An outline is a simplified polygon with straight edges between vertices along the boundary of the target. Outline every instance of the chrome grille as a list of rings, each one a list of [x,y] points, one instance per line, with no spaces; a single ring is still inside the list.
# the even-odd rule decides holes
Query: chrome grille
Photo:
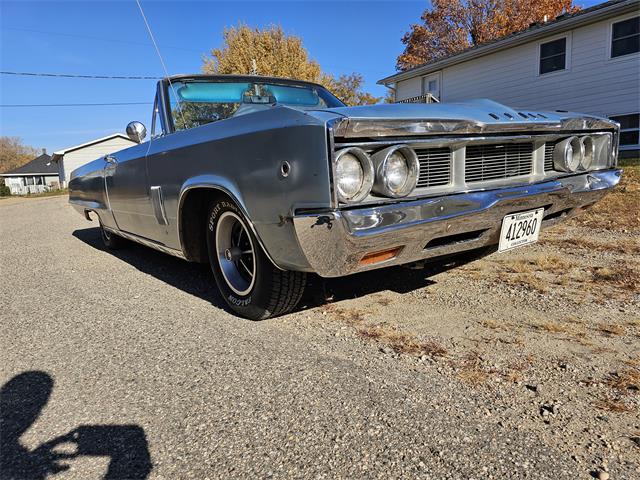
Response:
[[[451,179],[451,151],[449,147],[443,148],[415,149],[420,165],[420,170],[417,187],[429,187],[446,185],[450,183]]]
[[[544,171],[553,171],[554,169],[553,155],[555,147],[555,145],[559,142],[555,141],[550,141],[545,143],[544,160]]]
[[[467,145],[465,159],[465,178],[467,182],[475,182],[507,178],[530,174],[532,170],[533,158],[533,143],[503,143],[497,144]]]

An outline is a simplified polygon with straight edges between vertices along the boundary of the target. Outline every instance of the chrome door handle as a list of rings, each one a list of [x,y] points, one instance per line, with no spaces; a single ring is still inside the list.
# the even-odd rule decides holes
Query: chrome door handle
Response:
[[[117,164],[118,162],[118,161],[115,156],[110,155],[106,155],[104,158],[107,163],[113,164]]]

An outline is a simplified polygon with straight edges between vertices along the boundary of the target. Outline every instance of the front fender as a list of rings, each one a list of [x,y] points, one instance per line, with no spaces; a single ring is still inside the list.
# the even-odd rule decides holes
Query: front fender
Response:
[[[188,192],[197,189],[211,189],[225,194],[238,205],[262,249],[274,266],[282,270],[288,267],[298,269],[302,266],[309,266],[300,248],[294,258],[298,262],[292,265],[286,260],[278,262],[274,259],[270,252],[282,253],[280,245],[288,243],[285,239],[296,238],[291,224],[285,234],[281,224],[279,231],[273,231],[267,223],[255,223],[249,214],[242,194],[237,184],[224,177],[213,175],[201,175],[186,180],[180,189],[177,216],[178,234],[180,247],[184,254],[185,249],[182,218],[183,208]],[[265,232],[268,244],[267,246],[263,239]],[[304,265],[299,263],[302,258]],[[291,255],[291,249],[286,254]]]

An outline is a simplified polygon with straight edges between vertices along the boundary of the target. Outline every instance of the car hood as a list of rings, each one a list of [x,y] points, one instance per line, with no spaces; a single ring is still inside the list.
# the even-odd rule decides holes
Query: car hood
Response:
[[[563,111],[551,112],[525,108],[515,109],[487,99],[479,99],[456,103],[408,104],[386,104],[366,106],[332,108],[309,112],[319,120],[326,122],[332,122],[334,134],[339,137],[375,137],[399,135],[448,134],[479,134],[538,131],[562,132],[617,128],[615,123],[607,119],[582,114]]]
[[[514,109],[488,99],[477,99],[456,103],[404,104],[380,104],[376,105],[332,108],[323,110],[346,118],[363,119],[410,120],[426,119],[457,120],[487,123],[532,122],[539,123],[543,121],[556,122],[569,116],[584,116],[579,114],[569,114],[569,112],[551,112],[532,109]]]

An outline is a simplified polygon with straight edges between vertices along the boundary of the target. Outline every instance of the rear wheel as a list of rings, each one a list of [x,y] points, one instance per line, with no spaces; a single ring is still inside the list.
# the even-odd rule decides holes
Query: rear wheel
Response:
[[[229,307],[240,316],[254,320],[259,320],[287,313],[293,309],[301,298],[306,283],[306,274],[301,272],[283,271],[274,266],[263,251],[243,215],[235,204],[226,200],[212,202],[209,212],[207,228],[207,242],[210,264],[218,287]]]
[[[103,243],[106,248],[110,250],[115,250],[120,249],[126,246],[127,240],[120,236],[104,228],[103,224],[100,221],[100,226],[101,236]]]

